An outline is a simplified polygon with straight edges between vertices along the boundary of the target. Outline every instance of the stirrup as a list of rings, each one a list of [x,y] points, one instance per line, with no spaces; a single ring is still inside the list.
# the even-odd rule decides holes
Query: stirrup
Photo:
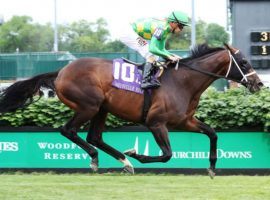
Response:
[[[157,80],[152,80],[148,82],[146,82],[141,84],[141,88],[144,89],[153,89],[157,88],[161,86],[160,82]]]

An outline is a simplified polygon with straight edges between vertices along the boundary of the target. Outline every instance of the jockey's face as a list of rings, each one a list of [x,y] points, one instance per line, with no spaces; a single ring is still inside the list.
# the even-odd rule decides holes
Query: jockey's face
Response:
[[[171,32],[174,33],[179,33],[183,30],[183,26],[182,25],[175,22],[170,22]]]

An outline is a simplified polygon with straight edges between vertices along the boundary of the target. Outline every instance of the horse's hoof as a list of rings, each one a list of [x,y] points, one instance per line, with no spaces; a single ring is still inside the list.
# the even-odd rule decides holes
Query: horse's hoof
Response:
[[[215,173],[213,169],[209,168],[207,170],[208,174],[212,180],[213,178],[214,180],[215,174]]]
[[[135,155],[136,154],[136,150],[134,149],[131,149],[124,151],[124,154],[130,156]]]
[[[98,158],[93,158],[91,162],[90,166],[93,172],[97,172],[98,170]]]
[[[134,168],[131,166],[126,166],[123,168],[123,172],[128,173],[133,175],[134,173]]]

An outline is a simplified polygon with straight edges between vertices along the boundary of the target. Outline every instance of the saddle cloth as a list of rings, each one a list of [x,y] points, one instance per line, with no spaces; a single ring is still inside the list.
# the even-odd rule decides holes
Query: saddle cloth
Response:
[[[114,79],[112,83],[113,86],[120,89],[131,91],[136,93],[143,94],[144,92],[140,87],[142,79],[142,70],[137,68],[139,67],[131,63],[127,62],[120,58],[113,60],[113,73]]]

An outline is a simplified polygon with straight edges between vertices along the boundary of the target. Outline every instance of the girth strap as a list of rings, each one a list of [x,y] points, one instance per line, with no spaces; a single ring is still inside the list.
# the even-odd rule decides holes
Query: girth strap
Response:
[[[144,100],[142,114],[142,121],[145,123],[148,113],[150,107],[152,102],[151,103],[152,98],[151,97],[152,93],[151,90],[147,89],[149,90],[144,90]]]

